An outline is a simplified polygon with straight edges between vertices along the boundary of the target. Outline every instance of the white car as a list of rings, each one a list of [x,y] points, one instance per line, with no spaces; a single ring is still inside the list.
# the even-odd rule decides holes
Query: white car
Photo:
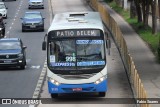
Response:
[[[4,2],[0,2],[0,14],[2,14],[2,17],[7,18],[7,9],[8,9],[5,4]]]
[[[43,10],[44,6],[44,1],[42,0],[29,0],[28,3],[28,9],[35,8],[42,8]]]

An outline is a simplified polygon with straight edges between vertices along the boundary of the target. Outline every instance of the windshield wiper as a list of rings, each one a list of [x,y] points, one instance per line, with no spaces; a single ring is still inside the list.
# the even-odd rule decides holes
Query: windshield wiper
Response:
[[[100,54],[94,53],[96,54],[83,55],[77,57],[77,59],[78,61],[89,60],[93,59],[98,56],[99,58],[100,56]]]

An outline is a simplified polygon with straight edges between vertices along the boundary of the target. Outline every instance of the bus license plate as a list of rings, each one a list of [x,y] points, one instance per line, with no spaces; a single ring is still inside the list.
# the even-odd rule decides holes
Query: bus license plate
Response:
[[[82,88],[72,88],[73,91],[82,91]]]

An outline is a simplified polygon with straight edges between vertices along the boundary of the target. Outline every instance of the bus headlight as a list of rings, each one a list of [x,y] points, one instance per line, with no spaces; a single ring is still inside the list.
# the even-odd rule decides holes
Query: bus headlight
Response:
[[[98,84],[105,80],[105,77],[102,77],[100,78],[93,83]]]
[[[58,86],[59,85],[61,84],[57,81],[51,78],[48,78],[50,82]]]

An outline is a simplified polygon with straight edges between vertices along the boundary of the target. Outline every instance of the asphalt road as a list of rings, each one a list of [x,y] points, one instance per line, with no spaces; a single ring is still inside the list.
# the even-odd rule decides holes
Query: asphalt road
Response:
[[[37,11],[41,11],[43,16],[45,17],[45,32],[26,32],[22,33],[21,30],[21,22],[20,18],[23,16],[25,11],[28,11],[27,4],[27,0],[18,0],[16,1],[9,1],[5,2],[8,7],[8,19],[5,19],[5,22],[7,22],[6,27],[6,37],[20,37],[22,40],[25,46],[27,46],[26,53],[27,51],[27,65],[25,70],[21,70],[16,68],[4,69],[0,69],[0,98],[32,98],[37,82],[43,67],[44,62],[46,58],[46,52],[41,51],[41,44],[43,40],[43,38],[50,24],[50,15],[48,0],[44,0],[45,2],[45,9],[36,9]],[[108,85],[109,89],[105,97],[106,98],[133,98],[132,92],[128,81],[127,76],[120,57],[116,47],[114,43],[112,42],[111,54],[108,58],[108,79],[109,83]],[[92,11],[88,5],[83,1],[85,0],[52,0],[53,13],[65,12],[70,11]],[[55,105],[53,106],[60,106],[60,107],[64,106],[63,103],[66,106],[74,107],[91,106],[96,107],[100,106],[119,107],[133,107],[134,105],[125,104],[115,105],[111,105],[105,104],[101,99],[97,98],[92,100],[93,99],[81,99],[81,101],[72,99],[68,101],[67,98],[65,99],[60,99],[57,101],[61,104]],[[41,94],[41,98],[50,98],[50,95],[48,93],[47,86],[46,82],[45,82],[42,93]],[[28,105],[0,105],[0,107],[28,107]],[[50,107],[54,105],[52,105],[39,105],[39,107]],[[58,100],[53,99],[53,103]],[[86,103],[93,104],[91,105],[86,105]],[[103,102],[103,105],[97,105],[102,103]],[[68,103],[75,103],[73,104],[66,104]],[[74,95],[70,97],[74,97]],[[61,105],[62,102],[63,104]],[[83,105],[80,104],[85,104]]]
[[[26,32],[22,33],[21,28],[21,19],[20,19],[24,14],[24,12],[29,11],[34,11],[32,10],[28,10],[28,2],[27,0],[23,0],[11,1],[9,0],[4,3],[7,5],[8,9],[8,18],[3,20],[7,23],[6,26],[6,38],[12,37],[16,37],[21,38],[25,46],[27,46],[26,53],[27,61],[27,65],[25,70],[21,70],[17,68],[12,68],[0,69],[0,98],[32,98],[33,94],[34,91],[37,84],[38,79],[43,67],[46,57],[46,52],[43,52],[41,49],[43,38],[49,26],[50,19],[49,14],[48,1],[44,0],[45,9],[33,9],[36,11],[41,11],[43,16],[45,17],[45,31],[43,32]],[[25,107],[28,105],[0,105],[0,107],[4,106],[5,107],[10,107],[8,106],[15,107]]]
[[[95,107],[101,106],[102,107],[133,107],[136,105],[132,104],[107,104],[107,98],[129,98],[133,98],[132,89],[131,91],[130,85],[128,81],[127,76],[120,57],[117,49],[113,41],[112,40],[111,56],[107,55],[108,59],[107,64],[108,62],[108,82],[109,80],[108,86],[109,88],[104,99],[97,98],[96,95],[97,94],[75,94],[65,95],[64,93],[62,96],[61,94],[59,99],[53,99],[47,102],[51,104],[41,104],[37,107],[52,107],[54,106],[59,107],[63,107],[64,105],[64,103],[66,107],[86,107],[90,106]],[[62,12],[66,12],[83,11],[92,11],[92,9],[83,1],[85,0],[55,0],[51,0],[52,8],[54,14]],[[47,82],[45,80],[45,83],[42,89],[41,95],[41,98],[51,98],[48,92]],[[93,100],[89,98],[92,97],[94,96]],[[82,96],[82,98],[78,99]],[[82,99],[84,98],[85,96],[85,99]],[[67,98],[69,97],[70,99]],[[53,104],[55,105],[50,105]]]

